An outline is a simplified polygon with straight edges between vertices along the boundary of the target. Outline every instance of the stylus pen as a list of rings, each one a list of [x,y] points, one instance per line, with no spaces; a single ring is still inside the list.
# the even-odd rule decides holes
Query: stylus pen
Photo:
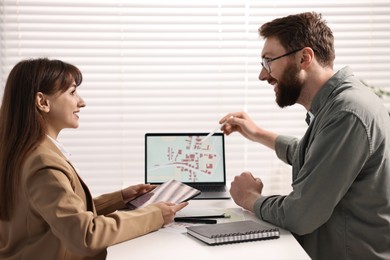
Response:
[[[177,217],[173,219],[175,220],[173,221],[178,222],[195,223],[212,224],[216,224],[217,222],[217,220],[213,219],[208,219],[192,218],[181,217]]]
[[[218,131],[226,124],[228,120],[225,121],[225,122],[220,125],[211,132],[205,137],[200,141],[203,142],[211,136]],[[230,118],[233,118],[233,115],[231,115]]]

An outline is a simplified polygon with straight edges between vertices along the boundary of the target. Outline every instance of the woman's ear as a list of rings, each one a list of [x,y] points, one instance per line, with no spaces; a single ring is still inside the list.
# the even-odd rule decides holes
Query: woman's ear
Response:
[[[48,113],[50,110],[50,105],[49,101],[46,97],[42,92],[38,92],[35,97],[35,104],[36,106],[40,111]]]

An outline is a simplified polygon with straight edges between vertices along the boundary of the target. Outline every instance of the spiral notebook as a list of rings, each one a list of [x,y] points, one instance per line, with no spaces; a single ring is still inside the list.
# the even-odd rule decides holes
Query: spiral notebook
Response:
[[[252,241],[256,240],[273,239],[279,238],[280,234],[278,228],[270,228],[251,220],[243,220],[245,221],[240,221],[207,225],[209,224],[194,226],[187,227],[187,233],[192,236],[204,242],[209,245],[213,245],[233,243]]]

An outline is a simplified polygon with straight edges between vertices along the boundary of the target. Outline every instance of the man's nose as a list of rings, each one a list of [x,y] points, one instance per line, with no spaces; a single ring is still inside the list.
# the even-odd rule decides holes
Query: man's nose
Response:
[[[259,74],[259,79],[260,81],[264,81],[267,80],[267,79],[269,75],[268,71],[262,66]]]

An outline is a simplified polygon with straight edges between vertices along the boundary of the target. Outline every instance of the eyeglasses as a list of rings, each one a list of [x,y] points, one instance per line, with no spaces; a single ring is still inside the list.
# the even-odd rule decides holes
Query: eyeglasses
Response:
[[[266,69],[268,73],[271,73],[271,69],[270,64],[271,62],[286,56],[290,55],[299,51],[303,49],[305,47],[291,51],[287,53],[274,58],[262,58],[262,60],[261,65],[262,65],[264,69]]]

